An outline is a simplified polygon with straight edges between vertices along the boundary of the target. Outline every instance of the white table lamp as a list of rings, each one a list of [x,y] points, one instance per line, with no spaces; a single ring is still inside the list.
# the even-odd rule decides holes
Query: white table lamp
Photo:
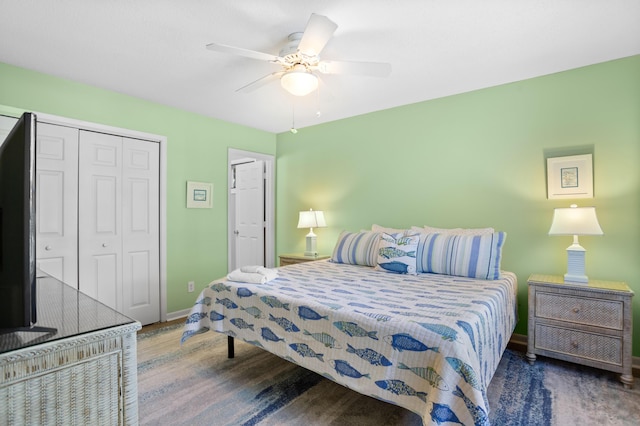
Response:
[[[313,228],[326,227],[326,222],[322,211],[314,211],[311,209],[308,211],[301,211],[299,214],[299,220],[297,228],[310,228],[310,232],[306,236],[306,249],[304,253],[305,256],[311,256],[315,257],[318,256],[317,248],[317,237],[313,232]]]
[[[598,222],[596,214],[595,207],[578,207],[574,204],[567,208],[555,208],[551,227],[549,231],[549,235],[573,235],[573,244],[567,248],[567,253],[568,263],[567,272],[564,276],[565,282],[580,283],[588,283],[588,278],[585,273],[585,256],[586,250],[579,244],[578,235],[603,235],[603,232]]]

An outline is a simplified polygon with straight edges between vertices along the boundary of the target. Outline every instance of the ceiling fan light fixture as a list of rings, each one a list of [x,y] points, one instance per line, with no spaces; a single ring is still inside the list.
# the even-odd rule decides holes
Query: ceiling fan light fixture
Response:
[[[283,88],[293,95],[298,96],[304,96],[316,90],[318,86],[318,78],[304,67],[304,65],[297,64],[293,68],[293,69],[285,73],[281,78],[281,84]]]

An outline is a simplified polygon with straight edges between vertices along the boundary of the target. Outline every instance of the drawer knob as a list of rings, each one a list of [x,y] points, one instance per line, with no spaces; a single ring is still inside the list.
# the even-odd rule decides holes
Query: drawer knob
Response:
[[[574,307],[573,310],[574,314],[575,312],[576,314],[580,312],[580,308],[578,307]]]

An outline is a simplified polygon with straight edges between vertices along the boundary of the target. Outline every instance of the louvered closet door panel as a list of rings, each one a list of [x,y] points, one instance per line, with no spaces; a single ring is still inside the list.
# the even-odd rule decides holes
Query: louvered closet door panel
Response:
[[[36,240],[37,244],[36,255],[38,268],[77,289],[78,282],[77,257],[77,235],[78,140],[78,129],[38,122],[37,127],[36,161],[37,169],[36,187],[37,235]]]
[[[122,307],[122,234],[121,193],[122,165],[122,137],[80,130],[79,155],[79,195],[78,199],[79,221],[78,239],[79,243],[79,290],[114,309]]]
[[[123,146],[122,202],[123,224],[122,228],[123,260],[123,303],[121,312],[146,324],[160,321],[159,278],[159,143],[124,138]]]

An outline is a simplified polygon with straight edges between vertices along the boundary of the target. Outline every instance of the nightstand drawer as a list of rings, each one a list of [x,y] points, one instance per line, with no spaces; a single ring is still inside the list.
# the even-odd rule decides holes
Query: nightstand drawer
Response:
[[[622,330],[624,326],[623,315],[623,302],[619,301],[580,297],[538,291],[536,295],[535,312],[536,317],[565,321],[586,325],[590,325],[618,330]]]
[[[622,348],[623,342],[622,338],[579,331],[565,328],[550,326],[543,324],[537,324],[535,330],[535,348],[545,350],[556,352],[620,366],[622,365]]]

